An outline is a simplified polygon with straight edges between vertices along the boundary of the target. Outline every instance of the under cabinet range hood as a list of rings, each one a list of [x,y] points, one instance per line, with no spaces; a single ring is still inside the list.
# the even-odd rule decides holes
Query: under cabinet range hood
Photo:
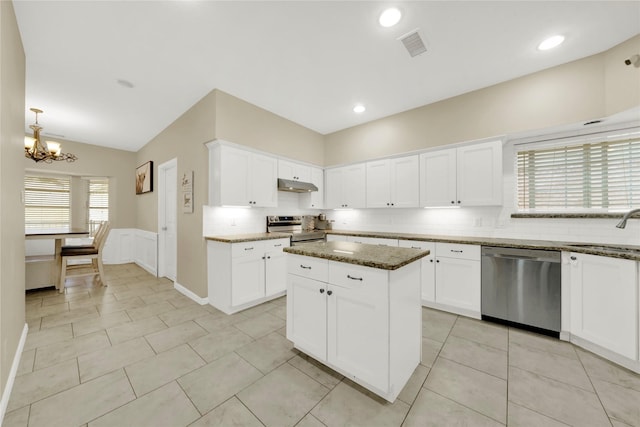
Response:
[[[284,191],[300,193],[306,193],[311,192],[318,191],[317,186],[311,183],[286,179],[278,178],[278,191]]]

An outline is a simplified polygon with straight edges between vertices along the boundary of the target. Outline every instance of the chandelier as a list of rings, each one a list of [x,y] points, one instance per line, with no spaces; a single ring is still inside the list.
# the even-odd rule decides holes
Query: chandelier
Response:
[[[36,114],[35,124],[29,126],[33,131],[33,137],[25,136],[25,157],[30,158],[36,162],[44,161],[46,163],[51,163],[54,161],[62,161],[73,162],[78,159],[75,155],[68,153],[62,153],[61,148],[59,143],[50,141],[43,142],[40,136],[40,132],[43,128],[38,125],[38,114],[44,113],[41,109],[34,108],[29,109]]]

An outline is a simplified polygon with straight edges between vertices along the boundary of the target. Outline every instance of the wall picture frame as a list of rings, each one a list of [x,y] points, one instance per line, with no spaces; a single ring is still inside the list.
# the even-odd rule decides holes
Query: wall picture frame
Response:
[[[136,194],[142,194],[154,191],[153,190],[153,161],[149,161],[137,167],[135,173],[135,186]]]
[[[181,187],[183,192],[192,192],[193,190],[193,178],[194,172],[192,171],[188,171],[183,173],[183,175],[181,179]]]
[[[186,192],[182,192],[182,209],[183,213],[193,213],[193,193],[190,191]]]

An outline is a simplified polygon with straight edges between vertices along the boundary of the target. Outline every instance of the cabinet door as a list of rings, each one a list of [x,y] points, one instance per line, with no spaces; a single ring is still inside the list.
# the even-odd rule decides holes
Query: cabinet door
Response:
[[[336,168],[332,169],[325,170],[325,207],[329,209],[340,208],[344,207],[343,194],[343,172],[342,168]]]
[[[480,261],[474,261],[463,259],[449,258],[437,256],[436,259],[435,302],[447,305],[465,310],[472,311],[479,314],[481,297],[480,293],[481,283]]]
[[[287,268],[286,254],[281,249],[267,252],[265,256],[265,291],[266,297],[286,290]]]
[[[318,191],[310,193],[310,203],[308,208],[321,209],[324,207],[324,174],[323,169],[319,168],[311,168],[311,181],[318,189]]]
[[[571,277],[571,333],[633,360],[637,360],[637,346],[638,334],[637,309],[638,298],[637,269],[635,261],[583,254],[571,253],[577,259],[572,262]]]
[[[457,149],[457,197],[463,206],[502,205],[502,145],[500,140],[494,142],[465,146]]]
[[[391,207],[391,191],[390,184],[391,164],[389,160],[379,160],[379,161],[366,162],[366,206],[370,208]]]
[[[288,273],[287,278],[287,338],[295,344],[299,349],[321,361],[327,361],[327,302],[326,283]]]
[[[283,160],[278,160],[278,178],[286,179],[290,180],[294,180],[296,175],[296,163],[290,162]]]
[[[423,301],[435,302],[435,254],[436,247],[435,243],[430,242],[399,240],[399,246],[402,247],[426,250],[430,251],[429,255],[421,259],[421,293]]]
[[[251,189],[249,184],[251,163],[251,153],[246,151],[224,146],[221,149],[221,163],[218,167],[220,168],[220,204],[230,206],[249,206],[251,200]]]
[[[343,180],[341,184],[344,188],[344,193],[345,207],[350,208],[362,208],[366,207],[366,180],[365,163],[361,164],[351,165],[343,168]]]
[[[419,156],[415,155],[390,160],[390,182],[391,200],[392,206],[406,208],[419,206],[419,184],[420,180],[419,171]]]
[[[352,287],[337,286],[330,284],[327,299],[328,316],[327,357],[328,361],[359,379],[385,391],[388,387],[389,353],[388,347],[389,343],[388,302],[386,290],[388,286],[386,282],[376,281],[369,283],[354,281]]]
[[[231,306],[236,306],[256,300],[265,297],[265,275],[263,253],[256,255],[251,255],[232,258]]]
[[[277,159],[266,156],[257,154],[252,154],[251,185],[251,197],[254,202],[253,206],[270,207],[277,207]]]
[[[456,195],[456,149],[448,149],[420,154],[420,206],[448,206],[457,205],[458,199]]]

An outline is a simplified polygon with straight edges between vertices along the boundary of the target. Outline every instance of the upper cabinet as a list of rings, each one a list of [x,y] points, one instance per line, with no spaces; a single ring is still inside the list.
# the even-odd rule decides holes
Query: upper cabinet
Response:
[[[278,165],[276,159],[265,155],[217,143],[208,144],[210,165],[209,170],[210,177],[209,188],[209,204],[216,206],[250,206],[273,207],[277,206],[277,176]]]
[[[365,163],[346,166],[325,170],[326,194],[325,207],[330,209],[333,208],[362,208],[366,207],[365,201],[366,187],[366,180]]]
[[[278,178],[296,181],[307,182],[312,182],[311,175],[311,167],[301,164],[284,160],[278,160]]]
[[[300,199],[300,207],[308,209],[320,209],[324,208],[324,172],[322,168],[311,167],[311,177],[310,182],[316,186],[319,190],[306,194],[301,194]]]
[[[486,206],[502,204],[502,144],[500,140],[490,142],[424,153],[420,155],[420,206]]]
[[[416,155],[405,157],[366,162],[366,206],[370,208],[391,207],[403,207],[407,208],[419,206],[419,157]]]

